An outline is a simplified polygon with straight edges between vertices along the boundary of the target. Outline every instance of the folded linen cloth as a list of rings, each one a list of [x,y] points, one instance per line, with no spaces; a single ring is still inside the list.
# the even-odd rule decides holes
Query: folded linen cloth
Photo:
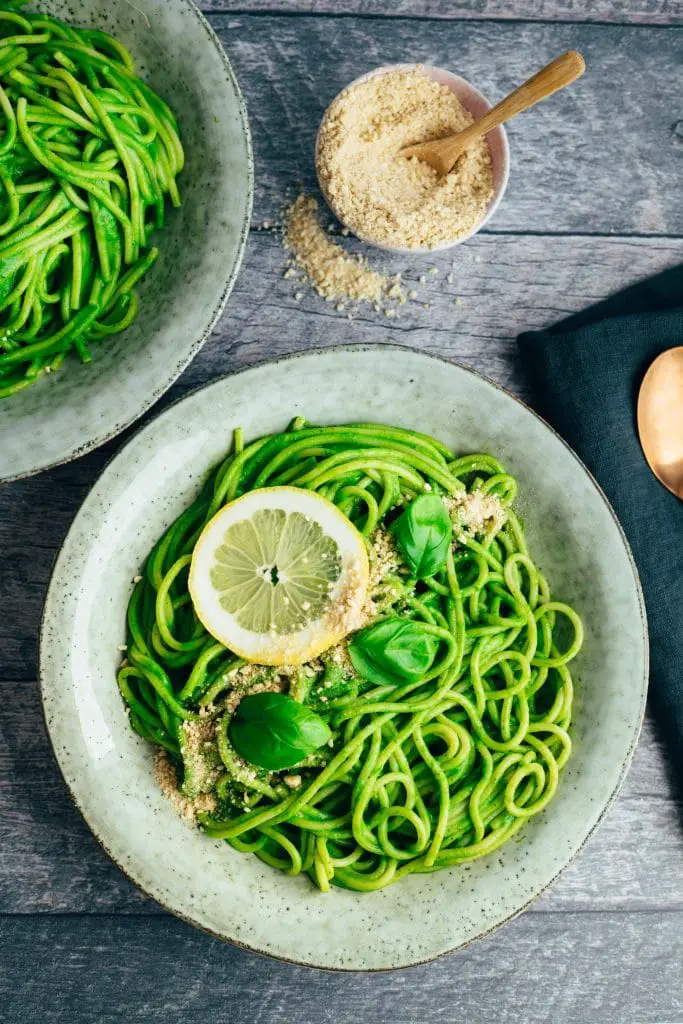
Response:
[[[638,284],[546,330],[521,334],[518,342],[525,368],[533,385],[538,410],[574,448],[601,485],[617,513],[633,551],[644,592],[650,635],[650,703],[669,744],[672,760],[683,770],[683,503],[656,480],[648,466],[639,443],[636,424],[636,405],[639,386],[650,363],[661,351],[683,344],[683,265]]]

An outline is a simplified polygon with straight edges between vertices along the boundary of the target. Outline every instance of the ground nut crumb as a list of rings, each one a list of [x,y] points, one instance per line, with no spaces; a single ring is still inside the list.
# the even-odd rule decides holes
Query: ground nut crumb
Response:
[[[181,723],[180,727],[183,731],[185,740],[184,745],[184,755],[188,756],[198,753],[205,744],[214,740],[215,736],[215,729],[213,720],[206,716],[202,716],[199,720],[195,721],[188,720]]]
[[[361,566],[355,562],[348,566],[345,583],[329,609],[325,614],[325,620],[328,628],[339,635],[340,631],[346,634],[360,628],[364,619],[364,607],[366,600],[366,588],[361,586]]]
[[[381,583],[385,576],[397,570],[400,564],[400,558],[394,540],[388,530],[380,526],[375,531],[371,539],[372,546],[369,588],[371,592]]]
[[[332,301],[342,299],[365,301],[378,304],[387,299],[399,299],[404,296],[398,277],[383,275],[371,269],[367,261],[361,257],[348,254],[339,244],[331,239],[318,220],[316,200],[310,196],[300,195],[286,213],[285,245],[291,250],[298,265],[305,273],[314,289],[324,298]],[[297,292],[298,300],[303,296]]]
[[[189,824],[196,824],[196,817],[198,813],[209,813],[215,810],[217,805],[215,797],[210,793],[203,793],[191,798],[184,796],[179,787],[178,778],[176,769],[167,751],[160,747],[155,754],[154,769],[155,777],[163,795],[171,801],[177,813]]]
[[[497,496],[490,494],[484,494],[478,491],[464,492],[444,498],[444,502],[456,527],[472,534],[483,534],[490,530],[497,530],[501,528],[505,521],[506,516],[505,509]]]
[[[225,698],[223,706],[229,714],[233,714],[244,696],[265,692],[283,692],[287,687],[283,679],[278,675],[271,675],[268,669],[256,664],[247,664],[238,669],[230,680],[232,687]]]
[[[348,650],[348,640],[344,639],[326,652],[326,657],[329,661],[340,669],[345,677],[351,677],[356,674],[355,669],[351,661]]]
[[[441,177],[426,162],[397,156],[402,147],[454,134],[472,123],[473,117],[447,87],[435,82],[419,69],[407,71],[397,70],[375,75],[346,89],[331,106],[321,127],[318,150],[318,169],[323,188],[339,217],[358,235],[381,244],[406,248],[431,248],[468,234],[482,219],[494,191],[489,147],[481,138],[466,151],[449,174]]]

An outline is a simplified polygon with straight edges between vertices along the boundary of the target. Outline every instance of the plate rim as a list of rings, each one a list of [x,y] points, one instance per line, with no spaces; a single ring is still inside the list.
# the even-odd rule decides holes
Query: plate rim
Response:
[[[642,729],[649,686],[649,631],[645,602],[637,566],[625,532],[607,496],[592,473],[571,446],[545,418],[509,389],[467,364],[394,342],[342,344],[289,352],[273,358],[259,360],[190,389],[140,426],[106,462],[84,497],[55,555],[41,613],[38,641],[37,663],[42,715],[52,754],[71,799],[99,846],[136,889],[171,915],[212,937],[235,947],[275,961],[309,969],[344,974],[362,973],[373,974],[415,968],[453,954],[485,939],[529,909],[574,862],[601,825],[620,791],[632,762]],[[593,824],[579,845],[562,866],[519,907],[472,938],[432,955],[402,964],[374,967],[356,967],[321,965],[261,949],[225,935],[171,906],[150,892],[122,866],[89,820],[73,790],[59,757],[49,724],[46,703],[47,675],[45,650],[48,644],[46,622],[49,608],[54,600],[59,562],[86,505],[91,499],[94,491],[124,452],[160,419],[187,400],[252,370],[308,357],[323,357],[328,353],[369,352],[379,349],[397,351],[451,366],[484,382],[513,400],[550,432],[563,446],[594,487],[618,532],[633,575],[643,640],[643,668],[640,702],[636,725],[614,786]]]
[[[242,264],[250,231],[254,200],[255,182],[253,145],[246,103],[230,59],[217,34],[206,17],[193,0],[178,0],[194,16],[206,33],[210,42],[219,55],[237,100],[237,110],[246,145],[247,167],[247,192],[244,219],[241,227],[233,266],[203,331],[186,352],[168,371],[164,382],[150,390],[140,406],[137,413],[129,416],[73,448],[66,454],[46,463],[5,476],[0,469],[0,485],[26,479],[74,461],[112,440],[138,421],[172,386],[205,345],[225,307],[233,289]]]

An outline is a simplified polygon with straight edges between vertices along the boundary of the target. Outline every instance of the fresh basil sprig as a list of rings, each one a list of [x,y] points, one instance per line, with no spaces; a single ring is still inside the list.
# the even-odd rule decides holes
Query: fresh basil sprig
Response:
[[[307,707],[284,694],[271,692],[263,692],[246,696],[240,701],[232,720],[229,732],[231,741],[238,754],[246,761],[271,771],[275,771],[292,767],[304,758],[326,744],[332,735],[325,721]]]
[[[442,500],[436,495],[423,494],[414,499],[394,524],[392,529],[399,548],[407,564],[417,579],[429,578],[444,567],[452,534],[452,526],[450,518]]]
[[[354,667],[361,677],[379,685],[400,685],[417,680],[427,673],[433,663],[438,647],[438,639],[419,622],[392,616],[366,628],[355,634],[347,647]]]

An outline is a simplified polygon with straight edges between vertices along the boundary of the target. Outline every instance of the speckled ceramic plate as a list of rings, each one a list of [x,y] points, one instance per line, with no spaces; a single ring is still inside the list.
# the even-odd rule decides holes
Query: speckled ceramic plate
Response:
[[[600,820],[622,782],[639,733],[646,692],[646,628],[639,582],[624,536],[604,496],[575,455],[546,424],[508,394],[464,368],[394,346],[339,348],[282,359],[217,381],[179,402],[140,431],[108,466],[82,506],[60,554],[47,597],[41,642],[41,681],[47,723],[62,772],[83,815],[108,853],[139,886],[174,913],[237,944],[280,958],[326,968],[369,970],[401,967],[430,959],[482,936],[526,907],[571,861]],[[558,597],[572,602],[586,623],[586,647],[574,664],[576,684],[575,748],[553,802],[515,840],[493,855],[463,868],[408,878],[378,893],[363,895],[337,890],[322,896],[305,877],[288,877],[185,826],[158,790],[152,772],[153,750],[130,731],[114,678],[132,581],[156,538],[191,501],[207,468],[229,448],[233,426],[243,425],[247,437],[281,429],[297,413],[315,422],[382,421],[429,432],[460,452],[491,451],[519,478],[531,549]]]
[[[228,297],[242,257],[250,223],[253,185],[252,155],[246,111],[235,76],[215,34],[190,0],[56,0],[44,0],[31,6],[75,24],[102,28],[119,38],[131,51],[140,74],[170,105],[177,115],[187,163],[178,181],[183,206],[168,213],[167,226],[157,237],[161,257],[139,285],[140,312],[130,328],[93,348],[93,363],[85,365],[70,357],[57,375],[46,377],[19,394],[0,401],[0,482],[25,476],[80,455],[111,438],[140,416],[172,383],[206,340]]]

